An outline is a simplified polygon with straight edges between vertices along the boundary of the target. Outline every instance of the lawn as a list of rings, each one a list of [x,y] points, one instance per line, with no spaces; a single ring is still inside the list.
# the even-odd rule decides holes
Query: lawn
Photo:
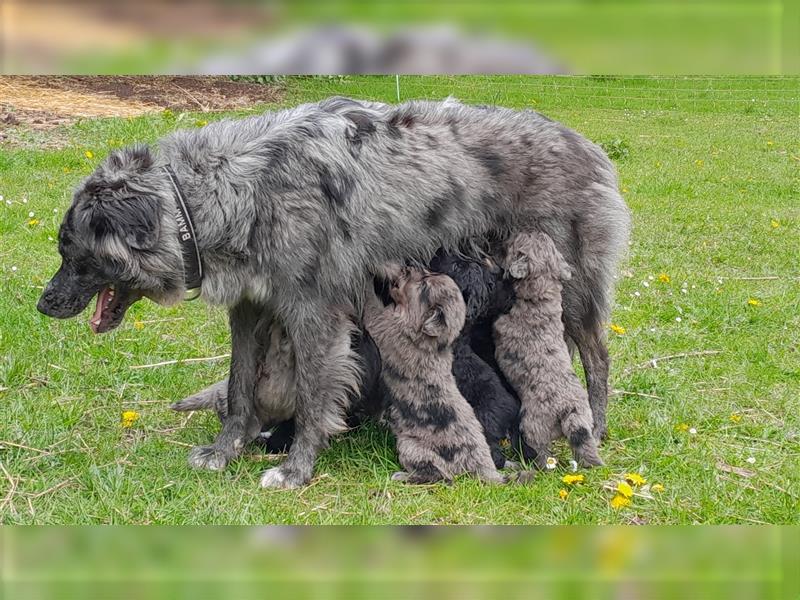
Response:
[[[610,439],[601,450],[607,466],[585,472],[582,484],[563,484],[569,457],[565,446],[558,447],[559,468],[526,485],[494,487],[463,478],[450,485],[411,487],[388,481],[398,467],[390,435],[374,425],[338,438],[319,460],[315,480],[302,491],[264,491],[258,485],[260,472],[280,459],[251,451],[222,473],[194,472],[186,464],[189,447],[211,441],[219,427],[211,414],[175,414],[167,404],[225,376],[226,358],[136,368],[166,361],[215,358],[230,352],[224,312],[196,302],[165,309],[144,300],[133,307],[117,332],[93,337],[86,314],[67,322],[48,319],[34,309],[43,284],[59,265],[55,237],[73,188],[111,149],[136,141],[149,142],[179,127],[196,127],[225,115],[160,113],[141,117],[86,120],[50,131],[19,131],[0,151],[0,519],[4,523],[296,523],[301,524],[502,523],[514,524],[595,523],[798,523],[800,471],[800,78],[638,78],[400,77],[400,99],[455,96],[468,102],[535,108],[605,146],[619,168],[622,191],[635,217],[632,244],[621,270],[609,336],[613,391],[609,412]],[[399,91],[395,77],[284,79],[282,104],[290,105],[338,94],[395,102]],[[646,478],[627,507],[612,508],[613,487],[629,472]],[[136,411],[139,419],[122,427],[122,411]]]

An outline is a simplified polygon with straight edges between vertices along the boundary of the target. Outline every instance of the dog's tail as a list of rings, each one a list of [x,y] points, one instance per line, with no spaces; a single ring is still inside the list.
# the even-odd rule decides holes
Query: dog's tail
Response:
[[[599,454],[597,441],[593,436],[592,431],[591,418],[581,418],[577,412],[573,412],[564,417],[561,423],[562,432],[567,439],[570,445],[576,461],[582,466],[590,467],[593,466],[600,466],[604,464]]]
[[[220,413],[220,408],[225,407],[227,403],[228,380],[225,379],[170,405],[171,409],[181,412],[189,411],[210,410],[216,410]]]

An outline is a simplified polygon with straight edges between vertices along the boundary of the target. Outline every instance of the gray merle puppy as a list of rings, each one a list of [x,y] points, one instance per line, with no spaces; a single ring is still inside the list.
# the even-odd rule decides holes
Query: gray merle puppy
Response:
[[[191,466],[222,470],[259,431],[253,400],[260,342],[255,334],[265,323],[280,322],[295,351],[296,434],[286,461],[265,474],[264,485],[295,488],[310,481],[317,455],[342,423],[346,395],[358,384],[347,379],[356,372],[346,352],[329,357],[337,339],[336,311],[358,309],[371,276],[389,261],[428,261],[438,247],[454,247],[460,241],[541,228],[549,233],[576,272],[563,297],[567,332],[576,342],[587,371],[597,433],[604,431],[608,361],[602,334],[611,296],[613,274],[628,237],[629,213],[618,192],[615,170],[603,151],[573,131],[534,112],[472,107],[453,102],[412,102],[380,109],[338,99],[246,118],[216,122],[202,128],[176,131],[160,140],[158,151],[142,146],[115,151],[78,187],[58,233],[62,265],[39,298],[38,310],[57,319],[77,316],[98,295],[91,328],[99,334],[118,326],[130,304],[144,296],[166,305],[178,302],[193,288],[208,302],[228,307],[232,340],[232,354],[227,397],[228,415],[214,444],[190,451]],[[330,383],[320,375],[336,372]]]
[[[496,469],[481,426],[472,408],[460,393],[452,372],[452,344],[463,328],[466,309],[460,290],[450,277],[406,267],[393,282],[389,292],[394,302],[386,307],[375,297],[366,304],[365,323],[381,352],[385,393],[388,397],[388,422],[397,439],[398,457],[405,471],[393,475],[393,479],[415,483],[427,483],[451,479],[458,474],[472,474],[484,481],[500,483],[505,479]]]
[[[548,235],[538,232],[519,235],[509,244],[504,265],[510,277],[515,279],[516,301],[508,314],[499,317],[494,324],[497,362],[509,381],[516,389],[521,401],[520,430],[522,437],[535,453],[534,463],[544,469],[551,442],[563,436],[567,438],[578,463],[584,466],[603,465],[592,430],[592,415],[586,392],[574,372],[565,339],[562,318],[562,282],[570,279],[569,267]]]

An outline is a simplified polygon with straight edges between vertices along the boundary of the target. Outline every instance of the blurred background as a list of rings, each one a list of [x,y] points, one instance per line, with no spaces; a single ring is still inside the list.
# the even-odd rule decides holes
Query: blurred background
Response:
[[[4,73],[98,73],[243,74],[471,73],[758,74],[797,74],[800,62],[800,3],[765,0],[504,0],[493,2],[447,0],[443,2],[339,0],[325,2],[265,0],[197,0],[117,2],[46,0],[0,0],[0,64]]]
[[[675,599],[774,600],[797,598],[798,529],[745,527],[550,527],[351,527],[299,528],[274,526],[266,527],[149,527],[5,528],[2,535],[6,598],[193,598],[225,595],[231,598],[289,596],[295,598],[429,598],[462,600],[481,597],[582,599]]]

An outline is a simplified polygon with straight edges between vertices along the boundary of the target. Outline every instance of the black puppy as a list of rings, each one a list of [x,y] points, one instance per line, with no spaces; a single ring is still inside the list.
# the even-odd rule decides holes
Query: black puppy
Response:
[[[500,441],[509,435],[514,442],[518,437],[519,401],[497,367],[494,355],[494,343],[492,335],[492,324],[497,317],[510,309],[513,304],[513,289],[503,277],[502,271],[498,266],[439,251],[430,262],[430,270],[448,275],[453,279],[461,291],[466,304],[466,321],[461,333],[453,345],[454,360],[452,369],[459,391],[472,407],[478,420],[482,425],[496,468],[503,468],[507,460],[500,447]]]

